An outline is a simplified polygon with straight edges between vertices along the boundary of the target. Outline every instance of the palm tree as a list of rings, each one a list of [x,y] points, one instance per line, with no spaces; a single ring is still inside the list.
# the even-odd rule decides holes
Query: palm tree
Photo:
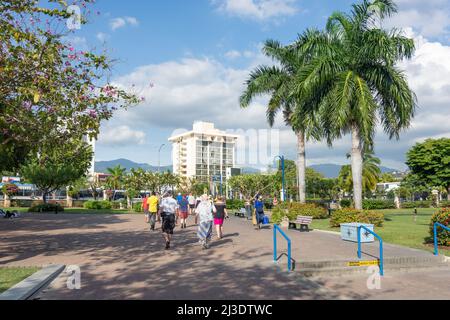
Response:
[[[273,66],[260,66],[251,73],[249,79],[246,83],[246,89],[241,96],[240,103],[242,108],[248,107],[253,99],[257,96],[265,94],[271,95],[266,112],[269,125],[273,126],[276,115],[282,110],[286,125],[291,126],[297,137],[298,155],[298,163],[299,195],[301,204],[306,202],[306,162],[305,141],[311,138],[318,139],[319,135],[317,121],[313,112],[307,113],[303,112],[301,118],[295,111],[301,110],[307,101],[302,101],[292,93],[297,81],[297,74],[303,65],[304,61],[292,46],[282,46],[279,42],[272,40],[268,40],[265,44],[263,51],[265,55],[273,59],[279,65]]]
[[[126,170],[127,169],[120,166],[122,165],[118,165],[113,168],[107,168],[108,173],[112,175],[108,178],[108,179],[111,186],[114,190],[116,190],[120,189],[123,181],[124,174]]]
[[[372,151],[367,151],[363,154],[362,177],[362,188],[364,192],[369,192],[375,190],[377,185],[381,178],[381,171],[380,167],[381,161],[379,158],[375,157]],[[338,178],[338,182],[342,189],[348,192],[350,192],[352,188],[353,182],[352,170],[351,165],[347,165],[342,167]],[[347,157],[349,158],[352,156],[348,153]]]
[[[416,96],[409,87],[405,74],[395,65],[399,60],[411,58],[415,48],[413,40],[403,36],[399,30],[386,30],[378,28],[376,23],[398,11],[395,3],[390,0],[378,0],[372,1],[365,0],[360,4],[354,4],[351,14],[337,12],[330,17],[325,32],[309,30],[299,37],[296,46],[301,55],[312,57],[299,73],[296,93],[304,97],[315,97],[320,101],[320,105],[312,104],[311,108],[320,107],[322,126],[330,146],[332,141],[350,133],[352,137],[352,168],[353,193],[355,208],[362,209],[362,193],[363,149],[372,150],[377,123],[381,123],[384,130],[390,137],[399,139],[400,132],[409,127],[416,108]]]

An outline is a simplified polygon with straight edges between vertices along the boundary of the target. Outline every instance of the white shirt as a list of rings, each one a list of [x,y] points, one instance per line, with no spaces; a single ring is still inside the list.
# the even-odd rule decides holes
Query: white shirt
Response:
[[[213,221],[213,211],[217,211],[213,204],[209,201],[201,201],[197,207],[196,212],[199,215],[200,223]]]
[[[177,209],[179,207],[177,202],[174,198],[170,197],[166,197],[168,198],[163,198],[161,202],[160,207],[161,212],[171,214],[175,214]]]
[[[189,196],[188,199],[189,204],[191,205],[195,205],[196,200],[194,196]]]

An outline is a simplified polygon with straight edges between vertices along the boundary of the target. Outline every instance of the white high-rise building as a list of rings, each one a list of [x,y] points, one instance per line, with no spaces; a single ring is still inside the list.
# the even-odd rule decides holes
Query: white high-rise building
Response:
[[[185,177],[196,178],[207,183],[213,180],[225,180],[227,175],[227,169],[235,167],[235,151],[236,141],[240,136],[225,133],[215,128],[213,123],[203,122],[195,122],[193,126],[193,130],[176,136],[170,137],[169,140],[173,146],[172,152],[173,166],[174,173]]]

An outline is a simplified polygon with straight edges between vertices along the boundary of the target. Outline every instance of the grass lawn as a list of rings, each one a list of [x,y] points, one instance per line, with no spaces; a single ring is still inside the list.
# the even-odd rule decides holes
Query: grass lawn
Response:
[[[23,280],[39,270],[41,268],[35,267],[20,268],[16,268],[10,267],[12,268],[5,267],[4,269],[3,266],[0,270],[0,293],[1,293],[12,287]]]
[[[379,210],[385,214],[385,221],[383,227],[379,228],[375,228],[375,232],[381,236],[384,242],[396,244],[429,251],[433,252],[433,247],[424,244],[425,238],[429,237],[429,224],[433,213],[436,212],[436,209],[418,209],[417,221],[414,223],[413,209],[400,209],[398,210]],[[319,220],[315,219],[312,224],[312,229],[326,230],[331,231],[340,232],[340,228],[332,228],[329,224],[329,219]],[[450,250],[441,249],[439,253],[450,256]]]
[[[124,209],[126,210],[118,210],[120,209],[114,210],[113,209],[107,210],[104,209],[100,210],[93,210],[81,208],[65,208],[64,212],[60,212],[60,214],[136,214],[136,212],[134,212]],[[23,213],[28,212],[28,208],[10,208],[6,209],[2,208],[3,210],[16,211]],[[49,212],[47,213],[51,214],[54,212]]]

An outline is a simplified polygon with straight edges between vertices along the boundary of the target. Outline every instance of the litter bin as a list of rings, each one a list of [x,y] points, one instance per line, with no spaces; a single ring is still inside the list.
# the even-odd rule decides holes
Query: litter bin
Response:
[[[358,241],[357,236],[357,230],[359,226],[364,226],[369,229],[369,230],[374,231],[374,225],[372,224],[354,223],[346,223],[340,225],[341,231],[341,239],[347,241],[356,242]],[[368,230],[361,229],[361,242],[363,243],[367,243],[374,242],[374,235],[366,231]]]

